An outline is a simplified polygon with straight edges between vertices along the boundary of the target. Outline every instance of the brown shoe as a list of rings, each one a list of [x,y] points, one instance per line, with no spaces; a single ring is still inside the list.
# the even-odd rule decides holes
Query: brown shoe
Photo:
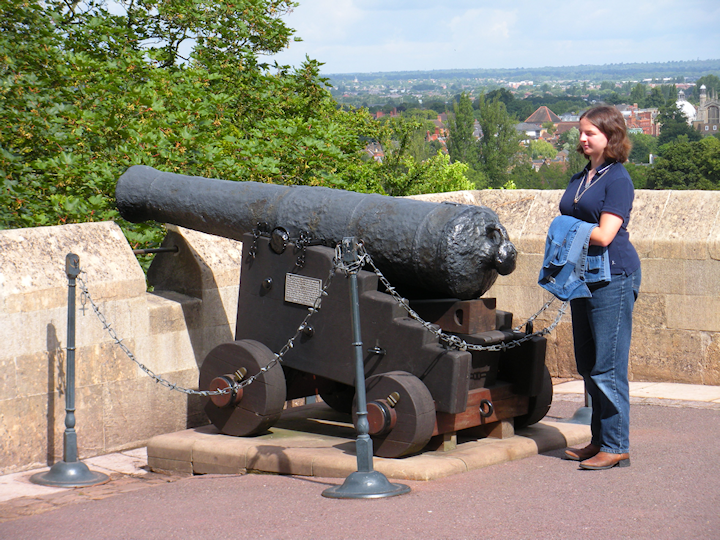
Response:
[[[569,460],[578,461],[584,461],[594,456],[600,452],[600,447],[596,445],[590,444],[584,448],[580,449],[576,449],[570,448],[565,451],[565,458]]]
[[[580,468],[590,470],[603,470],[612,468],[616,466],[621,467],[630,467],[630,459],[628,453],[616,454],[605,452],[598,452],[596,455],[580,463]]]

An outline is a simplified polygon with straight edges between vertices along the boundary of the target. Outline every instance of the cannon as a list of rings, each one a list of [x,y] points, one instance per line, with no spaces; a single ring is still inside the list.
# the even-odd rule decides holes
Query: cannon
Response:
[[[545,364],[546,339],[513,329],[512,314],[497,309],[495,299],[481,297],[498,277],[513,271],[517,254],[496,214],[487,207],[421,201],[313,187],[234,182],[166,173],[135,165],[120,177],[115,193],[121,217],[133,222],[155,220],[243,241],[243,253],[235,340],[212,349],[200,366],[200,390],[228,390],[250,375],[261,373],[251,385],[206,399],[205,412],[220,432],[241,437],[262,433],[279,420],[285,401],[318,394],[332,409],[351,415],[354,406],[355,382],[348,279],[335,265],[335,244],[351,235],[361,240],[377,271],[360,270],[357,274],[369,421],[375,456],[398,457],[421,451],[430,441],[464,429],[512,421],[517,429],[540,421],[548,411],[552,398],[551,378]],[[430,325],[413,319],[400,301],[384,287],[380,276],[385,276],[415,312]],[[476,346],[464,351],[450,347],[441,337],[441,331]],[[302,323],[331,276],[320,310]],[[276,352],[286,347],[281,363],[273,365]],[[298,338],[288,350],[286,340],[298,332]]]
[[[306,232],[317,242],[333,246],[349,235],[364,239],[369,254],[392,282],[410,289],[464,299],[478,298],[491,287],[498,274],[507,275],[515,269],[516,251],[494,212],[486,207],[420,201],[307,186],[284,186],[251,182],[232,182],[160,172],[147,166],[133,166],[119,179],[116,189],[117,208],[124,219],[133,222],[155,220],[237,240],[261,223],[266,223],[270,229],[283,228],[290,238]]]

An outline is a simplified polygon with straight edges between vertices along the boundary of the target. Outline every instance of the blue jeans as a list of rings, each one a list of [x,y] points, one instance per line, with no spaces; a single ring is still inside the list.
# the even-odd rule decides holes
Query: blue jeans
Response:
[[[591,443],[600,447],[602,451],[616,454],[629,452],[629,414],[630,410],[628,372],[628,361],[632,330],[632,318],[634,303],[638,295],[641,281],[641,271],[640,269],[629,275],[613,275],[611,282],[589,286],[593,297],[575,299],[571,301],[574,350],[578,372],[583,378],[592,403],[591,431],[592,435]]]

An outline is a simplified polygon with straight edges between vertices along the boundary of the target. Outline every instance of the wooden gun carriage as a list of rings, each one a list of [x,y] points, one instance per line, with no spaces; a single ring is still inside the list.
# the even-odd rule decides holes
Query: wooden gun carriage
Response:
[[[349,282],[342,270],[334,269],[335,244],[347,236],[358,236],[375,264],[421,318],[432,324],[433,332],[410,315],[392,294],[387,292],[374,271],[358,271],[359,304],[370,429],[376,456],[399,457],[420,451],[435,437],[478,426],[490,426],[512,420],[517,429],[540,421],[549,409],[553,389],[545,361],[546,339],[535,335],[516,346],[469,350],[452,349],[440,339],[437,330],[457,336],[470,345],[507,345],[527,335],[512,329],[512,314],[496,309],[494,298],[479,298],[498,277],[514,270],[516,252],[494,212],[484,207],[435,203],[317,188],[220,181],[177,175],[135,166],[119,179],[116,194],[121,215],[132,222],[153,219],[244,241],[235,340],[212,349],[200,367],[200,390],[226,389],[267,367],[299,328],[301,333],[280,361],[244,388],[207,398],[205,410],[212,423],[223,433],[240,436],[262,433],[278,421],[287,400],[318,394],[331,408],[349,414],[353,408],[355,369],[353,356]],[[334,275],[319,310],[301,327],[332,271]]]

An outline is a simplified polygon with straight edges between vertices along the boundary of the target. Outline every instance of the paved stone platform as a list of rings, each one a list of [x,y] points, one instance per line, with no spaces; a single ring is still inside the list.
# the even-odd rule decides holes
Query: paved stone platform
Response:
[[[240,474],[248,471],[332,478],[344,478],[358,469],[355,451],[356,432],[349,416],[336,412],[322,402],[286,410],[276,425],[266,434],[253,437],[236,437],[220,434],[213,425],[154,437],[149,442],[147,448],[148,465],[155,472],[177,472],[191,474]],[[449,451],[427,451],[411,456],[399,458],[374,458],[374,469],[395,480],[431,480],[501,463],[521,459],[553,450],[590,442],[589,425],[545,421],[517,431],[515,435],[504,439],[480,438],[471,429],[458,432],[457,448]]]
[[[583,538],[593,531],[592,537],[659,540],[683,538],[715,538],[720,527],[720,484],[718,468],[710,466],[720,458],[717,441],[720,437],[720,387],[631,382],[632,467],[597,473],[579,470],[577,463],[563,460],[563,449],[551,450],[487,467],[428,481],[401,481],[413,489],[409,495],[369,501],[344,501],[320,496],[325,489],[342,484],[342,479],[279,474],[171,474],[149,471],[145,447],[82,460],[92,469],[110,475],[109,483],[85,488],[57,488],[30,484],[29,477],[48,468],[0,476],[0,538],[50,537],[57,540],[83,538],[116,540],[120,538],[167,539],[233,538],[239,534],[252,538],[342,539],[383,537],[414,538],[420,533],[427,538]],[[583,404],[582,383],[558,381],[552,406],[546,418],[551,426],[573,416]]]

